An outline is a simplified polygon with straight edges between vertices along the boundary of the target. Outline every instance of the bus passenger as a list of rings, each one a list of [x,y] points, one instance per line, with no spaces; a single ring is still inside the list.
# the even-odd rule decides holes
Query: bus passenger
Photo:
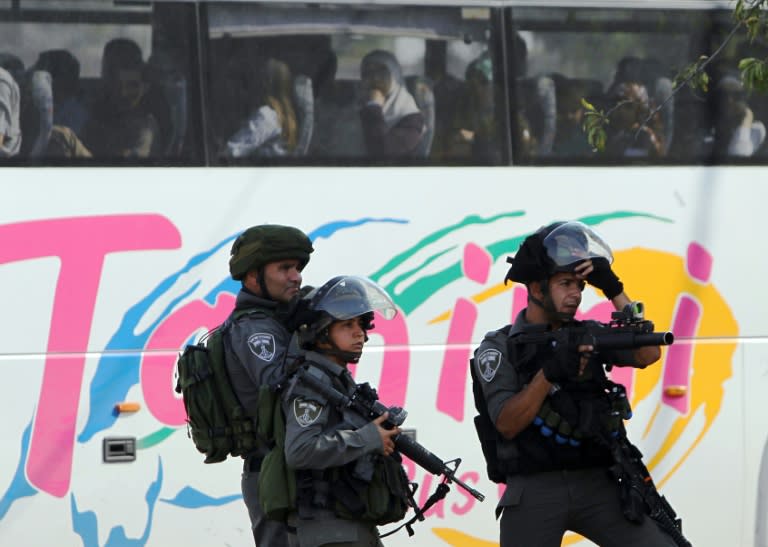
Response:
[[[80,63],[72,53],[64,49],[53,49],[41,52],[35,64],[34,69],[48,72],[52,79],[53,103],[53,121],[55,125],[67,127],[77,135],[81,135],[88,118],[88,112],[80,85]]]
[[[340,407],[323,391],[299,381],[284,397],[286,465],[296,473],[296,513],[288,516],[288,522],[295,526],[301,547],[382,547],[376,525],[402,520],[407,509],[407,479],[393,440],[401,431],[397,426],[386,428],[387,411],[372,420],[347,407]],[[345,396],[354,398],[359,389],[346,365],[359,362],[376,310],[388,319],[396,315],[395,305],[385,291],[367,278],[355,276],[338,276],[307,295],[310,316],[297,332],[307,374]]]
[[[53,98],[51,76],[47,71],[39,70],[33,68],[26,70],[20,58],[13,54],[3,52],[0,56],[0,66],[8,71],[18,86],[20,99],[19,114],[19,126],[22,136],[17,156],[24,158],[39,158],[45,151],[53,123]]]
[[[0,158],[8,158],[17,155],[20,149],[22,136],[21,133],[19,120],[20,108],[20,95],[19,88],[15,80],[7,70],[0,68]]]
[[[337,80],[338,58],[335,52],[329,49],[319,63],[312,81],[314,89],[314,131],[308,154],[310,157],[335,159],[362,158],[365,154],[362,131],[359,113],[357,108],[356,89],[350,85],[344,86]]]
[[[458,152],[462,144],[469,148],[470,153],[458,153],[463,156],[470,156],[476,160],[486,163],[499,163],[499,148],[496,142],[496,121],[494,103],[493,68],[490,53],[486,51],[468,65],[465,71],[465,95],[458,108],[456,124],[459,128],[455,136],[455,145]]]
[[[376,49],[365,56],[361,64],[361,75],[364,103],[360,111],[360,116],[367,153],[371,157],[391,158],[396,157],[414,157],[419,144],[425,133],[425,120],[414,98],[407,90],[400,65],[392,53]]]
[[[567,158],[586,158],[592,156],[592,148],[589,144],[583,126],[585,109],[581,101],[588,98],[589,93],[586,84],[556,74],[556,93],[557,129],[553,146],[553,154],[558,157]]]
[[[659,360],[661,353],[659,346],[594,351],[594,345],[552,344],[535,335],[570,334],[568,329],[588,327],[590,322],[575,320],[586,282],[601,290],[618,311],[632,305],[620,280],[610,267],[612,256],[609,248],[590,228],[579,222],[558,222],[542,228],[522,241],[505,279],[526,285],[528,307],[520,312],[513,325],[488,333],[474,354],[473,373],[477,409],[489,418],[487,435],[495,436],[493,471],[507,485],[495,511],[500,520],[500,547],[559,547],[567,530],[575,532],[604,547],[675,547],[675,542],[645,513],[644,504],[633,496],[635,484],[616,471],[624,468],[613,458],[627,438],[623,423],[629,411],[621,389],[607,378],[603,363],[644,368]]]
[[[608,105],[613,110],[607,132],[606,151],[610,156],[629,158],[657,158],[665,155],[665,147],[663,139],[663,130],[660,126],[660,117],[658,113],[649,119],[651,111],[651,105],[647,89],[641,82],[624,82],[617,85],[609,92]]]
[[[82,136],[86,146],[92,151],[95,158],[113,159],[124,158],[147,158],[155,155],[161,144],[159,117],[154,113],[157,93],[150,93],[150,87],[146,79],[146,68],[140,47],[133,40],[122,38],[112,40],[106,44],[103,53],[100,91],[92,106],[89,119]]]
[[[291,335],[288,325],[292,303],[299,294],[302,281],[302,271],[309,261],[313,249],[310,239],[300,230],[291,226],[271,225],[258,225],[247,229],[233,242],[229,264],[231,277],[242,284],[235,303],[235,308],[227,321],[231,322],[231,328],[225,333],[226,364],[235,393],[248,415],[257,416],[259,407],[259,389],[264,384],[281,377]],[[285,523],[267,519],[259,503],[259,478],[262,460],[270,447],[264,446],[244,457],[241,487],[244,501],[249,514],[256,547],[268,546],[293,547],[297,545],[296,535],[286,527]]]
[[[732,76],[725,76],[715,85],[714,96],[716,103],[716,113],[714,138],[715,156],[720,158],[735,157],[749,157],[753,155],[759,150],[766,138],[766,127],[760,120],[756,120],[753,111],[747,101],[747,95],[739,78]]]
[[[228,139],[224,153],[227,157],[242,158],[251,156],[264,157],[279,157],[289,155],[296,147],[298,136],[298,128],[293,99],[293,81],[289,67],[282,62],[270,57],[257,69],[247,75],[249,92],[247,96],[249,116],[233,136]]]

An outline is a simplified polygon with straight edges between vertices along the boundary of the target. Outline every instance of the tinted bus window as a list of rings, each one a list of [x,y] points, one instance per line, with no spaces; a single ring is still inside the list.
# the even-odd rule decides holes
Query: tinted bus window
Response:
[[[353,5],[298,7],[234,4],[215,4],[208,7],[210,120],[211,124],[210,146],[215,163],[407,164],[457,162],[494,165],[502,161],[506,128],[499,107],[502,90],[490,46],[492,39],[492,10],[482,9],[366,6]]]
[[[638,163],[715,163],[744,160],[758,163],[765,156],[764,97],[748,93],[739,80],[737,51],[746,51],[735,45],[707,69],[711,79],[709,91],[673,88],[675,75],[700,56],[710,54],[718,47],[730,25],[728,12],[516,8],[512,14],[516,65],[519,135],[529,130],[537,145],[532,147],[522,137],[516,140],[516,157],[519,163],[566,163],[584,161],[609,164]],[[582,126],[585,112],[582,98],[609,115],[605,151],[595,151],[588,143]]]
[[[10,38],[0,56],[5,84],[18,89],[19,101],[8,108],[18,116],[18,126],[11,130],[15,136],[3,144],[3,159],[9,163],[36,164],[70,162],[80,164],[133,164],[189,161],[196,157],[195,132],[199,132],[199,123],[194,120],[192,102],[196,80],[192,77],[193,51],[192,5],[180,3],[155,6],[116,6],[102,2],[26,2],[17,10],[0,11],[0,32]]]

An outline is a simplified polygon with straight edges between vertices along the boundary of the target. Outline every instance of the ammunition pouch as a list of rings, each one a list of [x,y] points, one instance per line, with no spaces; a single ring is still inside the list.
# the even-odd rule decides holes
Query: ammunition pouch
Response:
[[[330,490],[334,501],[333,508],[337,516],[343,519],[369,521],[380,525],[398,521],[404,518],[409,506],[409,482],[398,453],[387,457],[376,455],[372,475],[369,482],[354,474],[355,461],[333,470],[330,485]]]

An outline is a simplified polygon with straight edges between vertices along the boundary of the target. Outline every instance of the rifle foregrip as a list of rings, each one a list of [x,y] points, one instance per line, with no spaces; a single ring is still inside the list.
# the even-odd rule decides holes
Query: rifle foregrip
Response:
[[[440,475],[444,473],[447,468],[445,464],[442,460],[410,437],[400,434],[395,441],[395,446],[400,453],[408,457],[417,464],[434,475]]]

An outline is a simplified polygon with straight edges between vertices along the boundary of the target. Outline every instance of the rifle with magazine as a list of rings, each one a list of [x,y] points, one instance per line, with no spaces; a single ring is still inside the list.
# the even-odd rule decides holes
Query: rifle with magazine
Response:
[[[346,395],[331,386],[324,383],[307,371],[306,367],[301,366],[296,371],[296,377],[298,381],[305,384],[325,397],[333,404],[341,408],[349,408],[361,419],[358,425],[362,425],[388,412],[388,419],[383,423],[384,428],[400,427],[407,416],[407,411],[399,407],[388,407],[380,402],[375,389],[367,383],[359,384],[352,395]],[[449,482],[455,483],[479,501],[483,501],[485,496],[456,477],[456,472],[461,459],[452,460],[448,462],[444,461],[407,435],[401,434],[395,438],[395,446],[398,452],[408,457],[418,465],[434,475],[443,476]]]
[[[675,542],[678,547],[691,547],[691,543],[682,535],[682,522],[665,497],[658,492],[648,470],[642,460],[642,453],[625,436],[609,441],[611,452],[615,463],[609,470],[619,485],[622,511],[625,517],[632,522],[640,523],[646,514],[656,522]]]
[[[509,341],[518,344],[529,344],[546,345],[554,357],[563,361],[563,366],[567,366],[565,362],[578,347],[584,345],[592,345],[595,353],[617,350],[632,349],[648,346],[672,345],[674,341],[674,335],[671,331],[654,332],[654,325],[652,321],[644,319],[644,305],[640,302],[633,302],[620,311],[613,312],[611,321],[607,324],[593,321],[577,326],[566,326],[555,331],[531,329],[513,336]],[[612,368],[609,363],[606,368]]]

